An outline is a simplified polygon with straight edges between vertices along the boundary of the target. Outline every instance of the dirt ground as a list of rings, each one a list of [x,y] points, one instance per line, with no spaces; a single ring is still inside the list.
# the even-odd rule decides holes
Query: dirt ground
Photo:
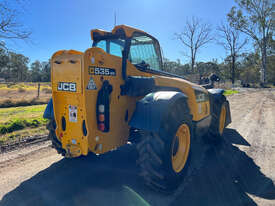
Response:
[[[137,174],[137,168],[135,163],[136,153],[130,144],[116,151],[111,152],[96,158],[89,156],[85,158],[65,159],[58,155],[49,146],[49,142],[42,143],[16,151],[0,154],[0,206],[33,205],[129,205],[154,205],[158,206],[167,205],[175,205],[202,206],[206,205],[217,206],[248,206],[252,205],[268,206],[275,205],[275,90],[264,89],[246,89],[237,94],[228,97],[231,106],[232,122],[225,131],[222,143],[217,145],[206,145],[206,156],[201,169],[188,178],[173,195],[164,195],[151,191],[144,186]]]

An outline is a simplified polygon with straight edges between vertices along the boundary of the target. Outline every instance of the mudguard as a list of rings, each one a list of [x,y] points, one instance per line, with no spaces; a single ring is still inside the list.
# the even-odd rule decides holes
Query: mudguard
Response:
[[[210,96],[211,112],[211,114],[214,110],[214,107],[222,103],[222,102],[225,97],[226,115],[227,113],[226,117],[225,126],[229,125],[231,122],[231,115],[229,103],[226,99],[227,98],[223,95],[224,91],[223,89],[208,89],[209,94]]]
[[[131,127],[147,131],[154,132],[158,132],[163,121],[165,121],[169,111],[173,106],[176,101],[185,101],[187,100],[187,96],[181,92],[169,91],[159,91],[161,92],[156,92],[150,93],[147,95],[142,99],[137,102],[135,111],[130,120],[129,124]]]
[[[47,105],[43,115],[43,118],[50,119],[50,120],[54,120],[54,112],[53,107],[52,98],[51,98]]]

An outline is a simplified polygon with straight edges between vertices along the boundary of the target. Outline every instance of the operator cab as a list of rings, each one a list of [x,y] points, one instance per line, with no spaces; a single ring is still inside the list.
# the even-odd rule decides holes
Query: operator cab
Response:
[[[140,70],[145,70],[162,71],[162,60],[159,43],[155,38],[148,34],[144,32],[124,25],[120,25],[115,27],[112,32],[108,32],[96,29],[91,31],[91,34],[93,42],[93,47],[97,47],[102,49],[109,54],[117,56],[122,58],[122,61],[128,60],[130,62]]]

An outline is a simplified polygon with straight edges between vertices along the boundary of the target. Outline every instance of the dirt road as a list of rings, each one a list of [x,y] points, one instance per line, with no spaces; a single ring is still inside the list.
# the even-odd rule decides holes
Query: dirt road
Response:
[[[222,144],[207,146],[206,157],[201,169],[190,178],[172,195],[160,195],[145,188],[137,175],[137,169],[135,164],[136,154],[134,149],[129,145],[95,159],[93,157],[73,159],[63,159],[52,149],[48,147],[48,142],[18,151],[2,154],[0,156],[0,206],[7,205],[15,206],[20,205],[101,205],[175,205],[202,206],[206,205],[217,206],[242,206],[259,205],[268,206],[275,205],[275,90],[258,90],[252,89],[229,97],[232,113],[233,122],[225,131]]]

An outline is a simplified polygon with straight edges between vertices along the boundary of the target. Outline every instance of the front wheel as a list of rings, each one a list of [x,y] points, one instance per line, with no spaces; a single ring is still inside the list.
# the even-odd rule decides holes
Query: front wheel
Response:
[[[226,104],[227,102],[225,97],[223,95],[223,97],[219,103],[218,101],[215,105],[214,103],[215,108],[213,110],[211,124],[208,132],[207,139],[211,142],[219,142],[221,141],[225,126],[226,122],[226,118],[227,114],[226,109]]]
[[[141,170],[141,176],[143,177],[145,184],[155,190],[166,193],[173,192],[187,176],[192,174],[192,170],[196,167],[191,157],[191,153],[196,157],[195,153],[201,152],[199,153],[202,154],[202,150],[198,151],[194,150],[195,145],[197,144],[193,137],[192,118],[188,111],[183,113],[181,108],[171,113],[158,133],[156,132],[152,132],[140,131],[140,135],[141,141],[137,144],[137,148],[139,155],[137,162]],[[200,162],[199,158],[196,159]]]

